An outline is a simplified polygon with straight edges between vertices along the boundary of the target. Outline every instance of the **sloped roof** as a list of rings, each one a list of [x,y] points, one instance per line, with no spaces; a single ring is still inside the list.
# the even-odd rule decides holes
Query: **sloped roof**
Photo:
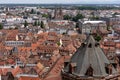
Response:
[[[93,77],[104,77],[108,75],[105,69],[106,64],[110,64],[109,60],[107,58],[104,54],[104,53],[100,47],[98,46],[94,46],[96,45],[96,41],[94,39],[92,35],[90,35],[85,42],[85,44],[78,48],[78,49],[72,57],[69,63],[64,69],[65,72],[68,72],[69,70],[69,64],[74,63],[76,63],[76,67],[74,71],[74,72],[71,73],[78,76],[82,76],[84,77],[87,70],[90,66],[93,68]],[[117,72],[114,68],[113,66],[112,68],[112,73],[117,73]],[[91,47],[88,46],[91,44]]]
[[[18,53],[18,49],[19,48],[15,47],[13,48],[13,52]]]
[[[21,80],[42,80],[37,77],[26,76],[22,76],[18,79]]]

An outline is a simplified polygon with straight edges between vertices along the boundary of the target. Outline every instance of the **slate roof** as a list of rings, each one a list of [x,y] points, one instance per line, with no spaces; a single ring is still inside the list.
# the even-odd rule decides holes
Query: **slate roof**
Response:
[[[18,48],[16,47],[14,47],[13,50],[14,53],[18,53]]]
[[[93,77],[103,77],[108,76],[108,75],[105,68],[106,64],[110,64],[109,60],[107,58],[104,54],[103,50],[98,46],[94,46],[96,45],[96,41],[94,39],[92,35],[90,35],[86,40],[84,44],[82,44],[82,46],[78,48],[78,49],[72,57],[69,63],[63,70],[68,73],[69,69],[69,65],[72,63],[76,63],[76,66],[74,72],[72,72],[72,74],[83,77],[85,77],[85,74],[87,70],[90,66],[93,68]],[[117,72],[113,66],[112,69],[112,74],[117,73]]]

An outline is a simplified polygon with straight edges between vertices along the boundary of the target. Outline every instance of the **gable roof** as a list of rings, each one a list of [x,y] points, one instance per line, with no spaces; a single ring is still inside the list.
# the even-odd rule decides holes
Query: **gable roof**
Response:
[[[18,79],[21,80],[42,80],[37,77],[26,76],[22,76]]]

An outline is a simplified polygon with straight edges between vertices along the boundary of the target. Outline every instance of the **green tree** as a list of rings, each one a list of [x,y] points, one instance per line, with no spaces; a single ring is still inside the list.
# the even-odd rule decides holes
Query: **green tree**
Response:
[[[32,8],[30,14],[35,14],[35,10],[33,9]]]
[[[49,19],[52,19],[52,15],[51,14],[47,14],[49,15]]]
[[[39,27],[41,23],[39,22],[41,21],[38,21],[38,25]]]
[[[66,35],[65,31],[64,33],[63,31],[62,35]]]
[[[81,6],[77,8],[80,10],[96,10],[97,7],[87,6]]]
[[[42,17],[49,18],[49,15],[47,14],[42,14]]]
[[[34,23],[34,26],[38,26],[38,22],[36,20]]]
[[[96,35],[98,36],[95,36],[95,40],[99,42],[101,40],[101,36],[100,35]]]
[[[113,15],[113,17],[117,15],[120,15],[119,13],[115,12]]]
[[[41,21],[41,28],[44,28],[45,27],[43,21]]]
[[[40,12],[37,12],[37,15],[40,15]]]
[[[94,17],[94,16],[89,19],[94,20],[99,20],[99,17],[98,16]]]
[[[3,26],[0,22],[0,29],[3,29]]]
[[[107,25],[107,29],[109,32],[111,27],[109,25],[108,27]]]
[[[72,17],[68,15],[64,15],[63,18],[64,20],[68,20],[72,19]]]
[[[76,22],[80,19],[83,19],[85,17],[81,14],[77,14],[76,16],[71,19]]]
[[[28,23],[25,19],[24,25],[25,27],[28,26]]]
[[[57,42],[57,45],[60,46],[61,45],[60,42]]]
[[[76,26],[76,28],[79,28],[79,23],[77,21]]]

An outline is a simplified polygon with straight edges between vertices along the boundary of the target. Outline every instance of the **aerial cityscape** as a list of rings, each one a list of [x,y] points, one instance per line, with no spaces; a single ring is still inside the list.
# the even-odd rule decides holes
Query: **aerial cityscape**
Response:
[[[29,0],[0,0],[0,80],[120,80],[120,1],[118,0],[72,0],[33,0],[35,1]]]

